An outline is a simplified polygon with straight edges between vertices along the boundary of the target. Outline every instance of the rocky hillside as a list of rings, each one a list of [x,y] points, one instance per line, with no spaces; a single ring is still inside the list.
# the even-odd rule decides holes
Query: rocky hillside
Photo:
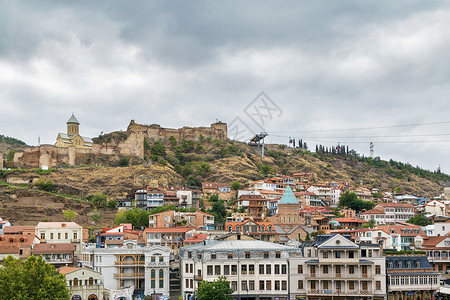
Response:
[[[133,189],[144,186],[179,186],[185,184],[189,186],[200,186],[202,181],[213,181],[227,183],[237,180],[245,186],[253,181],[279,174],[291,175],[296,172],[313,172],[317,174],[318,182],[337,180],[349,182],[354,187],[358,186],[362,180],[367,187],[378,188],[382,191],[391,191],[395,189],[421,196],[431,197],[441,194],[446,180],[450,179],[448,175],[424,170],[394,161],[382,161],[378,159],[364,158],[351,151],[347,154],[314,153],[307,150],[287,148],[281,145],[267,145],[266,156],[262,159],[254,146],[239,142],[204,139],[200,141],[176,141],[172,139],[165,144],[158,142],[151,144],[144,140],[145,160],[123,157],[120,163],[121,167],[106,166],[66,168],[47,171],[37,170],[0,170],[0,181],[32,188],[39,178],[53,183],[55,192],[80,198],[95,193],[102,193],[111,198],[122,198]],[[24,221],[35,222],[45,219],[54,220],[63,220],[62,210],[69,209],[77,211],[79,216],[77,221],[84,225],[88,225],[92,222],[88,216],[94,209],[88,203],[18,188],[11,192],[11,187],[0,186],[0,216],[20,223]],[[104,220],[112,223],[114,212],[109,210]]]
[[[26,143],[20,140],[11,137],[5,136],[0,134],[0,154],[2,153],[6,155],[7,153],[12,150],[21,150],[27,147]],[[6,158],[6,156],[5,155],[5,160]]]

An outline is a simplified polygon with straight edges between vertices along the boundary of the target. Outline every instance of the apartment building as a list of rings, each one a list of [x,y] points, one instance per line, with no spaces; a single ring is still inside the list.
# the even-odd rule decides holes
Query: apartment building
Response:
[[[110,248],[96,248],[93,246],[84,247],[82,255],[82,265],[101,273],[101,278],[106,289],[113,290],[117,290],[129,288],[134,286],[134,295],[154,295],[155,297],[169,296],[169,259],[170,249],[162,246],[142,247],[138,245],[136,241],[128,240],[130,241],[124,241],[122,246]]]
[[[354,243],[347,237],[338,234],[319,236],[317,242],[305,243],[302,248],[303,256],[294,257],[290,259],[289,263],[291,299],[358,299],[377,300],[386,299],[385,258],[379,245],[367,244],[358,245]]]
[[[212,281],[222,275],[226,276],[234,292],[232,296],[238,299],[266,300],[270,299],[289,300],[289,258],[296,255],[301,256],[301,250],[297,248],[255,240],[231,240],[215,241],[211,240],[194,245],[183,247],[180,251],[180,264],[182,291],[183,299],[191,299],[201,280]]]
[[[39,222],[35,229],[36,236],[40,239],[40,243],[71,243],[75,245],[75,255],[80,254],[82,249],[82,243],[87,241],[88,235],[86,231],[84,233],[82,226],[74,222]]]
[[[398,222],[405,222],[415,215],[414,210],[414,205],[407,203],[379,203],[372,209],[367,211],[360,214],[360,218],[366,221],[373,220],[377,224],[394,224]]]

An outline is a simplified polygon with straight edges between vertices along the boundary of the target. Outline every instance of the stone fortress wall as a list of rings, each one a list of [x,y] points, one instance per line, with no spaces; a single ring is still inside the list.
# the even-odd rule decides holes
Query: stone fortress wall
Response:
[[[177,129],[164,128],[159,125],[147,125],[137,124],[132,119],[125,133],[126,139],[117,141],[112,139],[106,143],[94,143],[91,149],[77,149],[74,145],[67,148],[62,148],[51,145],[43,145],[36,147],[31,147],[26,149],[22,152],[17,152],[14,157],[14,166],[20,168],[41,168],[45,166],[49,168],[54,168],[63,165],[73,166],[87,164],[97,161],[101,158],[105,160],[112,156],[131,156],[144,159],[144,137],[151,143],[158,141],[165,143],[169,140],[170,136],[174,136],[178,140],[184,139],[193,140],[198,140],[202,134],[206,138],[210,137],[214,139],[218,139],[223,141],[227,139],[227,124],[220,122],[214,123],[209,127],[185,127]]]

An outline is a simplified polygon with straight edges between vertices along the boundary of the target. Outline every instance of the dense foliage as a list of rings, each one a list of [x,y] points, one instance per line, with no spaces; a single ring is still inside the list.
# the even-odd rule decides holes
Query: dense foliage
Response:
[[[342,208],[345,207],[351,208],[357,212],[359,212],[363,210],[368,210],[374,207],[374,203],[370,201],[365,201],[358,198],[356,194],[347,190],[340,196],[340,198],[338,206]]]
[[[8,144],[15,145],[15,144],[24,146],[28,145],[26,143],[18,139],[2,135],[0,135],[0,142],[2,142],[2,141]]]
[[[431,224],[430,220],[423,215],[417,215],[413,217],[412,217],[407,221],[408,223],[420,226],[426,226],[430,224]]]
[[[56,271],[53,266],[47,263],[41,256],[37,257],[32,255],[24,262],[20,259],[16,259],[10,256],[3,260],[3,264],[0,268],[0,300],[6,300],[15,299],[19,300],[38,299],[70,299],[69,293],[64,276]]]
[[[197,290],[197,298],[201,300],[227,300],[231,298],[230,295],[234,292],[230,287],[230,283],[227,281],[225,276],[221,276],[217,279],[212,282],[205,281],[201,281]]]

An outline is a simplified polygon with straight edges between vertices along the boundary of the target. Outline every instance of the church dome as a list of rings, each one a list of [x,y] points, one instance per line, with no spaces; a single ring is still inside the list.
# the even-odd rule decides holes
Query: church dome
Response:
[[[67,120],[67,124],[71,123],[80,124],[79,122],[74,115],[73,113],[72,115],[68,121]]]

